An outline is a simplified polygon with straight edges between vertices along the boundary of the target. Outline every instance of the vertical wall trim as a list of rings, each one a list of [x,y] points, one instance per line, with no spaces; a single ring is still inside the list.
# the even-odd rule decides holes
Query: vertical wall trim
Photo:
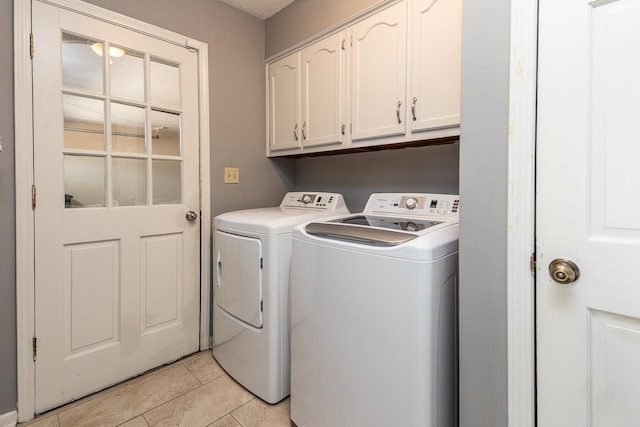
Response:
[[[35,410],[35,367],[31,353],[34,329],[34,213],[32,209],[31,190],[33,182],[32,79],[29,38],[31,30],[31,0],[14,0],[14,100],[15,122],[15,187],[16,209],[16,301],[17,347],[18,420],[23,421],[33,417]]]
[[[508,338],[508,426],[513,427],[535,427],[535,280],[530,269],[530,256],[534,252],[535,224],[535,158],[536,112],[537,46],[537,0],[511,1],[511,20],[509,127],[508,164],[508,223],[507,246],[507,296]]]

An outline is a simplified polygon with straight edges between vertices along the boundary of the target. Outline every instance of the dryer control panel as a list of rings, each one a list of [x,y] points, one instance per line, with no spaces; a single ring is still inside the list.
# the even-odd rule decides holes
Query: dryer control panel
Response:
[[[415,215],[429,217],[459,218],[459,195],[438,194],[416,193],[385,193],[383,194],[372,194],[369,198],[363,213],[378,213],[395,214],[411,216]]]
[[[336,211],[346,207],[344,200],[342,195],[337,193],[312,192],[291,192],[286,194],[280,206],[282,208],[307,209],[313,210]]]

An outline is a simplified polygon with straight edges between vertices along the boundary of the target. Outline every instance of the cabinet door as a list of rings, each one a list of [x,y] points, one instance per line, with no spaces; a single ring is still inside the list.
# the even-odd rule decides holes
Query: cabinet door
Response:
[[[269,72],[268,76],[269,82],[269,151],[275,151],[300,147],[300,92],[299,80],[300,68],[299,59],[301,53],[295,53],[269,65]]]
[[[461,0],[415,0],[413,8],[413,34],[411,88],[408,101],[410,103],[411,131],[417,131],[458,126],[460,122],[460,84],[461,62]]]
[[[344,87],[346,34],[341,32],[321,40],[306,48],[301,53],[302,73],[302,122],[301,129],[303,146],[312,146],[336,144],[342,144],[344,137],[343,132],[345,121],[345,104]]]
[[[352,35],[352,140],[405,134],[406,63],[406,2],[401,2],[354,25]]]

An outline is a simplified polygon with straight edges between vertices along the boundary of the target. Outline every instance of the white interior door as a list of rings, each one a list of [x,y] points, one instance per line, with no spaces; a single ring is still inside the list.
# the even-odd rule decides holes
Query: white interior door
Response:
[[[637,427],[640,417],[640,272],[640,143],[640,4],[637,0],[567,1],[541,0],[539,4],[539,64],[537,214],[537,372],[538,426]],[[579,268],[580,276],[575,282],[563,285],[551,279],[549,264],[556,259],[570,260]],[[569,279],[572,266],[559,266],[554,270],[557,280]]]
[[[199,220],[186,221],[186,211],[199,212],[197,55],[187,49],[71,11],[33,1],[33,30],[37,48],[33,59],[34,103],[34,180],[37,193],[35,212],[35,332],[37,339],[36,376],[36,412],[52,408],[199,349]]]

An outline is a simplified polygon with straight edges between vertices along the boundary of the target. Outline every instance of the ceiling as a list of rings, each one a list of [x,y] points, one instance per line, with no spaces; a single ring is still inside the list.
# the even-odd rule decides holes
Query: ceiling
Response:
[[[279,11],[293,2],[295,0],[222,0],[223,2],[248,13],[263,20],[267,19]]]

